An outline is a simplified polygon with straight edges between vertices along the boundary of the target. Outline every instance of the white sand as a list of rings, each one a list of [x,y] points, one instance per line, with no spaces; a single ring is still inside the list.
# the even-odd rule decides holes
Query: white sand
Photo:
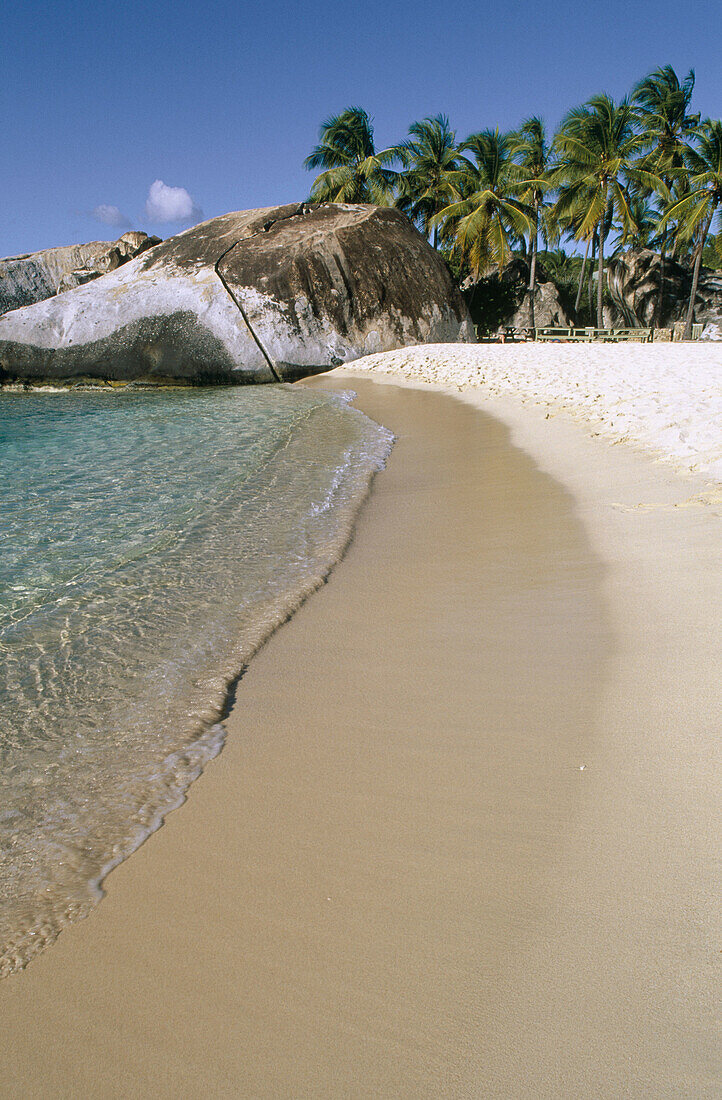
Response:
[[[512,397],[548,409],[550,413],[565,411],[613,440],[639,446],[655,457],[672,462],[677,469],[701,474],[711,480],[722,481],[722,345],[701,344],[611,345],[529,343],[517,345],[426,345],[373,355],[348,364],[351,370],[395,374],[413,380],[455,386],[462,390],[479,387],[485,397]]]

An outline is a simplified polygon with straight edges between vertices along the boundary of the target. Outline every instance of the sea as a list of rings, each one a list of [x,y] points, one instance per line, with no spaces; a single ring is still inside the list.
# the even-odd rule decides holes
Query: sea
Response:
[[[391,434],[351,406],[352,394],[281,385],[202,389],[0,392],[0,977],[20,969],[72,922],[87,915],[102,897],[104,876],[138,847],[184,799],[189,786],[224,744],[223,717],[229,691],[258,648],[326,578],[348,544],[356,514],[393,445]]]

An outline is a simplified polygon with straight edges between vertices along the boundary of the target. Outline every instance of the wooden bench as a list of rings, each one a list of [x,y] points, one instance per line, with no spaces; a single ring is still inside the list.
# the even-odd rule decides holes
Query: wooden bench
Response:
[[[586,328],[543,328],[534,330],[534,339],[543,342],[566,342],[570,341],[601,342],[621,342],[626,341],[649,342],[651,335],[651,330],[647,328],[603,329],[588,327]]]
[[[532,330],[533,339],[543,342],[591,341],[594,337],[595,330],[591,328],[540,328]]]

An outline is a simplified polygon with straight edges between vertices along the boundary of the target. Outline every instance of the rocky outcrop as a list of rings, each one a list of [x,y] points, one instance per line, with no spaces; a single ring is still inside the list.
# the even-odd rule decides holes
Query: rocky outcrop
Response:
[[[296,378],[372,353],[411,344],[475,339],[466,307],[443,260],[399,210],[362,205],[294,205],[233,213],[207,221],[163,242],[91,284],[0,317],[0,370],[4,379],[68,379],[82,377],[127,380],[186,380],[194,382],[257,382]]]
[[[709,327],[714,326],[718,328],[722,327],[722,270],[713,270],[702,268],[700,274],[695,302],[694,321]]]
[[[159,237],[150,237],[144,232],[129,231],[114,242],[95,242],[56,248],[0,260],[0,314],[48,299],[56,294],[88,282],[115,269],[161,241]]]
[[[557,287],[547,274],[542,264],[538,262],[536,269],[536,285],[534,299],[534,323],[537,328],[546,327],[565,327],[570,325],[571,321],[562,304]],[[532,327],[531,322],[529,292],[528,294],[529,276],[528,265],[522,258],[516,258],[503,271],[502,278],[514,286],[517,307],[511,318],[506,324],[520,330]]]
[[[669,258],[664,259],[664,281],[661,318],[656,320],[662,268],[660,255],[646,249],[634,249],[610,259],[607,266],[607,285],[614,307],[610,315],[610,324],[634,327],[650,327],[656,324],[669,326],[686,318],[692,283],[691,269]],[[722,272],[701,268],[695,304],[694,319],[696,323],[722,325]]]
[[[500,271],[496,268],[488,275],[479,279],[468,278],[462,285],[473,319],[483,333],[490,334],[507,327],[523,330],[531,327],[530,307],[528,290],[529,278],[529,267],[524,258],[516,256]],[[535,327],[569,326],[571,322],[560,299],[558,288],[547,274],[542,264],[538,261],[536,270],[535,309]]]

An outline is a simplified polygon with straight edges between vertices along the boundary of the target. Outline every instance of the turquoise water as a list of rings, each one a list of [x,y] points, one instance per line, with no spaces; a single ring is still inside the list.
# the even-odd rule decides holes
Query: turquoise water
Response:
[[[68,921],[86,915],[102,894],[102,878],[156,827],[223,743],[222,713],[227,689],[260,644],[323,579],[344,550],[355,514],[391,445],[391,437],[341,397],[299,387],[277,386],[208,390],[0,394],[0,976],[19,968],[56,937]]]

